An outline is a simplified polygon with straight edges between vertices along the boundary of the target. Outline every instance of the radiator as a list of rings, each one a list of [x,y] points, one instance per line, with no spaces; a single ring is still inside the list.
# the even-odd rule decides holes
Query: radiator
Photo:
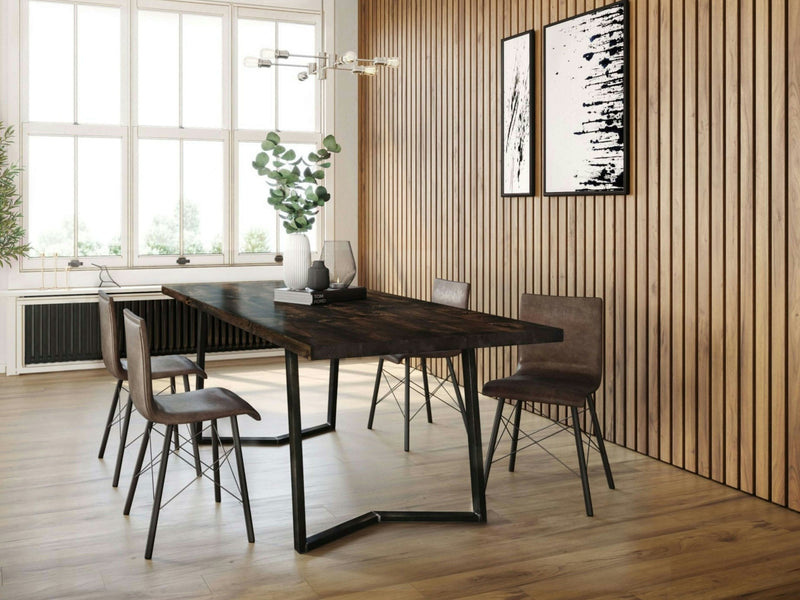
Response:
[[[73,303],[33,304],[24,306],[24,365],[30,365],[78,361],[101,360],[100,329],[97,303],[93,302],[77,302]],[[119,331],[123,331],[122,311],[125,307],[145,319],[148,329],[152,355],[195,353],[196,348],[197,322],[197,310],[173,299],[153,299],[127,300],[115,299]],[[277,347],[242,330],[211,317],[209,321],[206,351],[211,352],[258,350]],[[122,338],[120,351],[125,357],[125,350]]]

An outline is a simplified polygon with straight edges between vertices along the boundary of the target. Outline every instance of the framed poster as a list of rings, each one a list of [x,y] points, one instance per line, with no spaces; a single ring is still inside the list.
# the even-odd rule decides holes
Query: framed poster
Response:
[[[627,0],[615,3],[544,27],[544,88],[543,151],[544,195],[584,195],[627,194],[629,185],[627,135],[628,131],[627,80]]]
[[[533,134],[533,108],[534,104],[532,71],[534,54],[534,42],[533,31],[528,31],[502,40],[501,51],[502,105],[502,177],[501,196],[529,196],[534,194]]]

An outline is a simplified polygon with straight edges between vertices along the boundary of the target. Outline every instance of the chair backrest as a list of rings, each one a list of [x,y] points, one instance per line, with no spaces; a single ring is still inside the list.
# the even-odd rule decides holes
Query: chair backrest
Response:
[[[520,319],[545,325],[557,327],[563,329],[563,342],[519,346],[519,370],[544,375],[570,375],[599,386],[603,370],[603,299],[594,297],[586,298],[523,294],[521,298],[520,311]]]
[[[128,370],[128,381],[130,393],[133,403],[141,415],[150,421],[158,422],[153,395],[149,341],[145,321],[126,308],[123,312],[125,333]]]
[[[127,380],[126,370],[122,367],[119,349],[119,343],[116,313],[113,299],[105,292],[100,290],[98,300],[101,338],[101,349],[104,365],[112,376],[119,380]]]
[[[435,303],[466,309],[469,303],[470,289],[470,284],[466,283],[435,278],[433,284],[432,296],[431,301]]]

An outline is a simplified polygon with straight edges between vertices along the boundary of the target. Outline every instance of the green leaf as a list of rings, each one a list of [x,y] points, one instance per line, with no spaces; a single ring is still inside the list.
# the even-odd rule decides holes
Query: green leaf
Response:
[[[268,164],[269,160],[269,156],[264,152],[259,152],[256,156],[255,160],[253,163],[254,167],[258,169],[262,168]]]
[[[335,152],[338,150],[334,150],[339,146],[336,141],[334,135],[327,135],[323,140],[323,145],[325,149],[331,152]]]
[[[269,132],[266,137],[266,141],[272,142],[272,143],[276,145],[280,143],[280,138],[279,136],[276,132],[272,131],[274,132]]]
[[[267,140],[262,141],[261,146],[261,148],[265,151],[269,151],[275,148],[276,144],[276,143],[271,141],[267,139]]]
[[[292,161],[296,158],[296,154],[294,150],[290,149],[284,153],[282,157],[283,160],[288,162]]]
[[[308,160],[312,162],[316,162],[320,160],[320,156],[316,153],[312,151],[308,155]]]
[[[312,175],[316,180],[320,180],[325,178],[325,174],[323,170],[317,170]]]
[[[268,174],[270,171],[270,169],[264,168],[260,169],[258,169],[258,174],[259,176],[263,176],[268,175]]]
[[[329,152],[323,148],[324,149],[319,149],[318,152],[319,159],[326,159],[330,157],[331,156]]]
[[[285,165],[285,163],[276,159],[273,161],[273,165],[277,168],[279,168]]]
[[[318,165],[318,166],[324,169],[331,167],[332,162],[325,162]]]
[[[274,149],[273,148],[273,153],[276,157],[283,154],[285,151],[286,153],[286,149],[284,146],[280,145],[276,145]]]

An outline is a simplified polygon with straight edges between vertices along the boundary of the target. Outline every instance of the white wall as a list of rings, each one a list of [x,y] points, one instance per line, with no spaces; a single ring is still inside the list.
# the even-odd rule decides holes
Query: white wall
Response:
[[[331,219],[331,227],[326,227],[327,239],[350,240],[357,257],[358,241],[358,131],[357,78],[349,73],[337,73],[333,82],[332,108],[326,133],[333,132],[344,151],[334,161],[332,201],[326,208],[326,218]],[[219,268],[166,268],[113,271],[114,278],[122,285],[150,285],[166,283],[230,280],[282,279],[281,266],[261,266]],[[15,37],[12,24],[16,13],[16,0],[0,0],[0,120],[9,121],[19,96],[18,84],[11,45]],[[327,39],[333,34],[332,51],[339,53],[358,47],[358,0],[321,0],[324,14],[323,21]],[[37,273],[22,275],[14,268],[0,267],[0,374],[4,373],[13,356],[11,341],[14,298],[3,295],[8,289],[36,287],[29,282],[37,280]],[[96,285],[97,275],[96,271],[79,271],[70,276],[71,287],[91,287]]]
[[[334,85],[334,129],[337,140],[344,150],[338,158],[344,158],[337,165],[334,193],[332,195],[334,207],[334,240],[350,240],[357,260],[358,256],[358,123],[358,77],[348,73],[338,73]],[[358,50],[358,0],[335,0],[334,25],[335,52],[340,55],[349,50]]]

